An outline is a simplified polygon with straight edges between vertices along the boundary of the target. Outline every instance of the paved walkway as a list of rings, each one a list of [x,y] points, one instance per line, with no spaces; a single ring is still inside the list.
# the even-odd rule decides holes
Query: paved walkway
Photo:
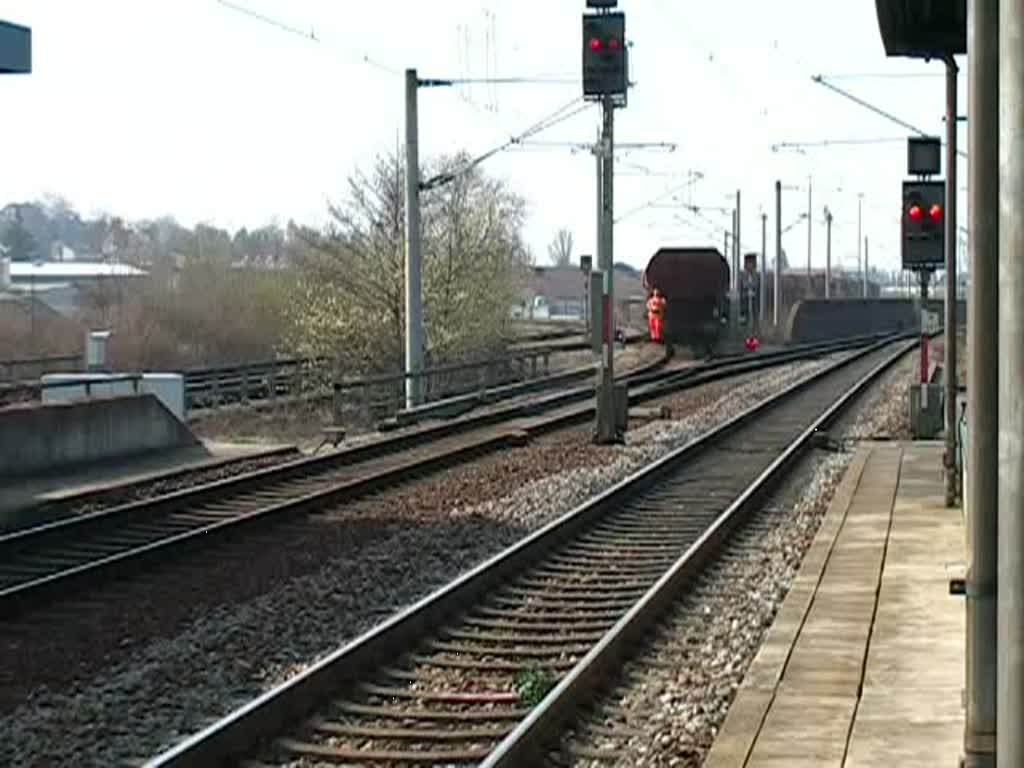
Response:
[[[863,768],[883,765],[903,768],[956,766],[963,735],[964,602],[948,594],[948,581],[961,572],[964,553],[964,529],[960,509],[945,509],[939,442],[867,445],[861,448],[837,491],[816,538],[762,648],[747,673],[704,768]]]

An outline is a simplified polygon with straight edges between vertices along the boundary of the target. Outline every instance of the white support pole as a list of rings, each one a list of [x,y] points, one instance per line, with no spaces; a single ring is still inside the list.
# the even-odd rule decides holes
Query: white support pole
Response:
[[[406,142],[406,238],[405,261],[405,374],[406,407],[413,407],[421,403],[421,382],[419,376],[423,368],[424,346],[421,282],[422,251],[420,205],[420,182],[418,158],[418,117],[417,113],[418,77],[415,69],[408,69],[405,74]]]

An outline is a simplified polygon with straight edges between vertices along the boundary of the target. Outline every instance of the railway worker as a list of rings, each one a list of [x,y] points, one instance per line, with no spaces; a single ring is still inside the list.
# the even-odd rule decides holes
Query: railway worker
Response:
[[[657,288],[655,288],[647,303],[649,329],[651,342],[662,342],[662,335],[663,319],[666,301]]]

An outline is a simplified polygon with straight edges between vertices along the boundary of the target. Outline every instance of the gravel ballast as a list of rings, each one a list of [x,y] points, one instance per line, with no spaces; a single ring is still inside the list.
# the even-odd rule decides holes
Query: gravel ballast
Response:
[[[651,423],[631,430],[626,446],[600,449],[590,444],[589,428],[570,431],[390,490],[319,518],[319,532],[302,525],[295,533],[283,532],[274,564],[263,574],[264,558],[239,561],[188,576],[203,588],[183,591],[187,601],[164,593],[164,602],[148,605],[130,597],[121,604],[120,626],[74,636],[63,648],[64,657],[78,661],[0,719],[0,765],[64,765],[72,754],[76,765],[108,765],[149,756],[278,683],[402,607],[646,464],[827,363],[815,360],[706,386],[665,399],[679,420]],[[144,617],[156,626],[123,643],[122,634]],[[332,532],[337,525],[346,530],[357,522],[373,534],[351,537]]]

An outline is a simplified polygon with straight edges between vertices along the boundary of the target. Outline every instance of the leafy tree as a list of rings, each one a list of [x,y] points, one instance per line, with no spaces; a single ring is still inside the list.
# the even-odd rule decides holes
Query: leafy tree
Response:
[[[15,206],[12,221],[7,228],[0,243],[2,243],[5,255],[13,261],[26,262],[41,258],[42,254],[36,237],[29,231],[24,222],[21,207]]]
[[[569,230],[563,228],[558,230],[553,240],[548,247],[548,252],[551,262],[558,267],[566,267],[572,265],[573,235]]]

